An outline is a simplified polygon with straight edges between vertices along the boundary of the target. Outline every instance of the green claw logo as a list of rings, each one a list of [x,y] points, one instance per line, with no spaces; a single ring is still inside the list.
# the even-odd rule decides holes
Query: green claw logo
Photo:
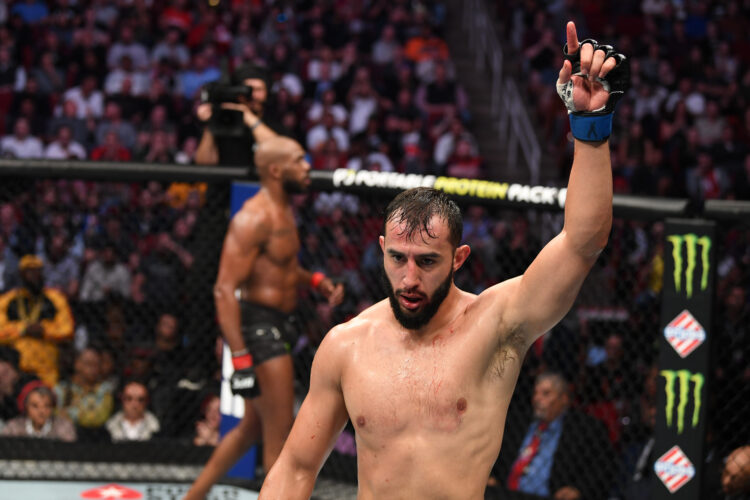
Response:
[[[675,391],[675,383],[679,382],[679,401],[677,405],[677,433],[681,435],[684,429],[685,413],[688,402],[690,398],[690,383],[694,383],[692,397],[694,401],[694,405],[691,423],[692,428],[696,428],[699,422],[700,415],[700,411],[702,404],[702,390],[705,380],[704,375],[699,373],[693,373],[687,370],[663,370],[659,373],[665,378],[665,384],[666,402],[665,413],[666,423],[668,428],[672,427],[676,396]]]
[[[672,254],[674,261],[674,275],[675,291],[681,292],[682,288],[683,264],[682,247],[685,242],[686,254],[686,265],[684,271],[685,290],[687,298],[691,298],[693,293],[693,279],[696,266],[697,250],[699,245],[701,250],[701,256],[702,270],[700,284],[701,291],[705,291],[708,286],[708,281],[710,266],[709,256],[712,243],[710,237],[706,236],[699,237],[695,234],[690,233],[683,235],[671,235],[667,236],[667,240],[672,243]]]

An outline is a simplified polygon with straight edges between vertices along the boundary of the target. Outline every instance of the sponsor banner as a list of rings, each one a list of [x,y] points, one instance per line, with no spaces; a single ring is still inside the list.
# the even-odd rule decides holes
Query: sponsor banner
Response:
[[[139,491],[123,486],[116,484],[110,484],[99,487],[89,489],[81,493],[81,498],[86,499],[116,500],[123,499],[142,499],[143,495]]]
[[[706,337],[705,329],[702,326],[688,310],[683,310],[680,314],[671,321],[664,329],[664,336],[667,341],[682,358],[686,358],[705,341]]]
[[[659,479],[671,494],[673,494],[688,483],[696,475],[696,469],[690,460],[678,446],[674,446],[658,459],[656,461],[654,465],[654,471]]]
[[[710,357],[712,337],[712,313],[715,265],[714,224],[708,221],[667,219],[665,227],[664,264],[661,321],[661,329],[657,386],[657,413],[655,435],[654,455],[660,457],[654,465],[655,476],[651,493],[654,500],[700,498],[707,414],[706,405],[710,388]]]
[[[564,208],[567,189],[563,188],[492,181],[479,179],[473,179],[391,172],[385,172],[345,169],[337,169],[333,172],[332,181],[334,188],[354,187],[402,190],[418,187],[431,187],[455,196],[470,197],[485,200],[527,204],[558,208]]]

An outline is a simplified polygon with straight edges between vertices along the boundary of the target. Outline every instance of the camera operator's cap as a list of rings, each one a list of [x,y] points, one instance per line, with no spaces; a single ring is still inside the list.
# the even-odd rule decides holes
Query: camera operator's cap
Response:
[[[237,67],[230,77],[232,84],[236,85],[240,85],[244,84],[244,81],[248,79],[260,79],[266,84],[266,88],[270,91],[270,83],[269,74],[266,68],[251,63],[247,63]]]
[[[31,254],[27,254],[21,258],[19,265],[19,270],[34,269],[40,269],[44,266],[43,262],[40,258],[35,255]]]

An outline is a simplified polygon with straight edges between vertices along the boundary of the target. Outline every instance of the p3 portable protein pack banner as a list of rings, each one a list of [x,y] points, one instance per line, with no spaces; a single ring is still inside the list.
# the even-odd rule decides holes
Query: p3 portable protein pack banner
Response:
[[[712,311],[716,255],[715,224],[709,221],[668,219],[665,225],[663,289],[659,347],[657,412],[655,434],[652,498],[656,500],[701,498],[702,468],[704,459],[712,331]]]

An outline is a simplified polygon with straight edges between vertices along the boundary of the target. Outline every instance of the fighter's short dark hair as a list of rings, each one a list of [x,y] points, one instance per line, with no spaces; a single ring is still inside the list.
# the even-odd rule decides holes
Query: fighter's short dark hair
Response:
[[[445,221],[449,230],[449,239],[454,248],[460,244],[463,230],[463,222],[460,207],[443,192],[432,188],[419,187],[404,191],[395,197],[388,205],[385,212],[383,233],[385,234],[385,226],[388,222],[405,223],[404,233],[406,237],[411,239],[417,234],[422,236],[435,237],[430,228],[432,217],[437,216]]]

